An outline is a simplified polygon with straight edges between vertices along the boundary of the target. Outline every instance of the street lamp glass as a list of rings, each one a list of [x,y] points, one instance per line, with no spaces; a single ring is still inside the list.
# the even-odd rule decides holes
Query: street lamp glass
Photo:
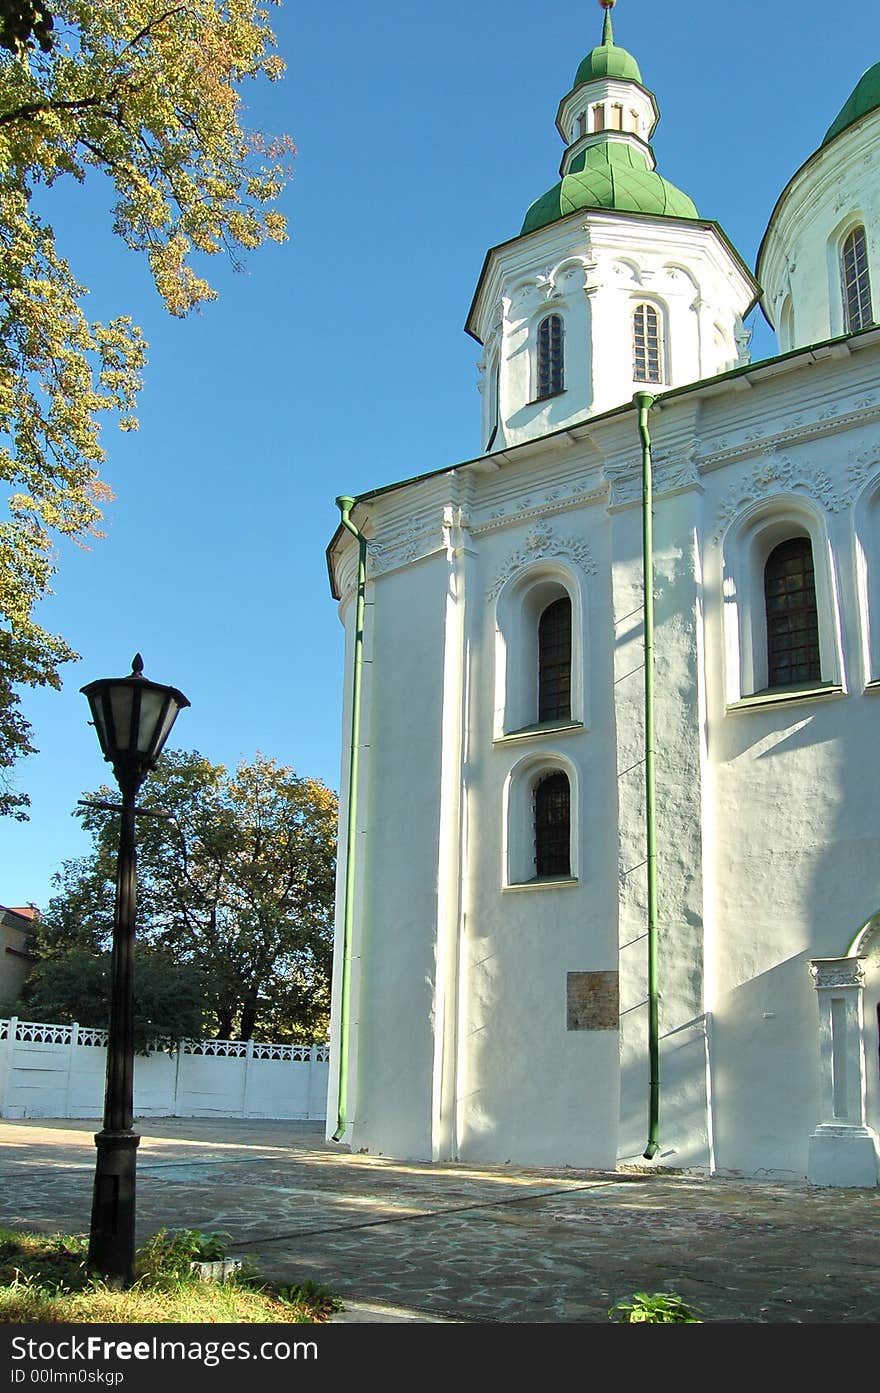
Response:
[[[142,674],[143,664],[139,654],[135,656],[130,676],[118,679],[101,679],[80,689],[88,700],[104,758],[113,764],[117,776],[122,772],[142,776],[155,766],[179,711],[190,704],[187,698],[177,689],[148,681]]]

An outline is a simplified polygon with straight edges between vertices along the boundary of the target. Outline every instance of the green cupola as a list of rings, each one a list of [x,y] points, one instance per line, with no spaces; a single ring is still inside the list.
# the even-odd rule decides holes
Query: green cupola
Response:
[[[643,85],[639,64],[629,52],[615,44],[610,12],[616,0],[599,0],[605,12],[602,43],[585,57],[577,69],[574,87],[561,102],[556,124],[567,146],[562,162],[560,182],[530,205],[521,230],[524,235],[579,210],[593,208],[632,213],[694,219],[700,216],[691,198],[657,172],[650,139],[660,114],[653,94]]]
[[[834,121],[827,131],[822,143],[823,147],[831,142],[835,137],[871,112],[880,108],[880,63],[877,63],[864,73]]]
[[[642,77],[637,61],[629,52],[614,44],[611,16],[612,3],[605,7],[605,16],[602,41],[601,45],[595,48],[582,60],[575,77],[574,88],[598,78],[613,78],[641,83]]]

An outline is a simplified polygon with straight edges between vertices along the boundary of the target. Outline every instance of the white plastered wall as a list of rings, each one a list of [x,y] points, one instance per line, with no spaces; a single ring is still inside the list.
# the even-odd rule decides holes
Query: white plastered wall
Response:
[[[442,794],[460,760],[459,850],[447,921],[457,933],[451,1037],[455,1056],[450,1143],[461,1159],[597,1166],[641,1158],[647,1119],[641,539],[635,412],[597,422],[590,438],[549,441],[467,469],[472,489],[454,548],[441,535],[441,484],[431,479],[371,505],[383,570],[374,581],[370,740],[361,941],[372,958],[360,977],[358,1141],[400,1155],[431,1155],[437,1052],[435,1025],[438,882],[443,840]],[[852,356],[811,359],[703,394],[666,400],[650,416],[655,445],[656,642],[661,1016],[661,1164],[803,1178],[820,1107],[817,1010],[809,962],[838,955],[880,901],[880,756],[876,734],[878,692],[864,686],[864,605],[872,601],[859,573],[859,545],[870,560],[872,524],[859,512],[880,482],[876,453],[878,350],[862,340]],[[725,687],[724,538],[749,512],[792,497],[818,522],[827,552],[839,656],[839,690],[817,698],[737,708]],[[496,724],[497,606],[504,587],[554,563],[578,583],[587,726],[515,736]],[[561,761],[577,773],[577,854],[572,884],[524,888],[504,886],[504,790],[525,757]],[[566,974],[620,970],[622,1031],[567,1029]],[[452,639],[449,605],[463,567],[466,614]],[[404,798],[407,816],[401,833],[384,813]],[[436,538],[418,553],[429,513]],[[456,682],[465,714],[456,716]],[[450,754],[450,728],[461,749]]]

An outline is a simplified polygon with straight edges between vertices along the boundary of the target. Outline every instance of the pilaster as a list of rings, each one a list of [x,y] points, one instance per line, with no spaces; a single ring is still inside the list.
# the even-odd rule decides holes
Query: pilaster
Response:
[[[818,999],[820,1088],[822,1119],[810,1137],[808,1156],[808,1179],[815,1185],[853,1187],[876,1186],[880,1181],[880,1151],[877,1134],[866,1125],[865,1100],[866,1084],[863,1011],[864,959],[860,957],[815,959],[810,964]]]

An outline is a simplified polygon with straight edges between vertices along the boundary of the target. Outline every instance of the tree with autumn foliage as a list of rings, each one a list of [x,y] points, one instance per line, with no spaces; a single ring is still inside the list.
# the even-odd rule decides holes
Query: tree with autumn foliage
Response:
[[[8,487],[7,509],[0,516],[0,814],[26,817],[27,795],[12,788],[10,770],[19,757],[33,751],[32,732],[19,703],[21,688],[60,685],[59,666],[76,656],[62,637],[48,633],[36,622],[35,607],[49,589],[59,537],[82,542],[99,535],[102,510],[110,495],[98,472],[105,457],[98,425],[109,415],[123,431],[135,427],[134,407],[145,362],[145,344],[138,329],[124,313],[107,323],[92,322],[82,309],[85,292],[40,211],[51,203],[51,189],[64,179],[82,180],[98,170],[113,188],[113,232],[147,260],[157,290],[170,313],[180,317],[217,296],[203,272],[206,257],[226,253],[237,266],[243,253],[286,237],[284,218],[272,206],[283,188],[291,143],[247,133],[241,124],[243,84],[258,79],[276,80],[284,69],[261,0],[52,0],[51,5],[4,2],[0,20],[0,478]]]
[[[164,962],[170,980],[176,967],[196,972],[204,993],[204,1030],[223,1038],[305,1042],[323,1039],[328,1027],[338,799],[328,787],[264,756],[240,764],[233,773],[194,752],[168,752],[144,786],[138,823],[138,869],[135,989],[137,999],[139,962]],[[52,1001],[74,1001],[82,983],[99,971],[93,960],[108,950],[112,932],[119,817],[104,806],[78,807],[76,815],[93,836],[92,854],[66,865],[57,879],[59,892],[43,915],[36,936],[37,969],[27,991],[46,1016]],[[93,803],[116,802],[114,792],[106,786],[85,797]]]

